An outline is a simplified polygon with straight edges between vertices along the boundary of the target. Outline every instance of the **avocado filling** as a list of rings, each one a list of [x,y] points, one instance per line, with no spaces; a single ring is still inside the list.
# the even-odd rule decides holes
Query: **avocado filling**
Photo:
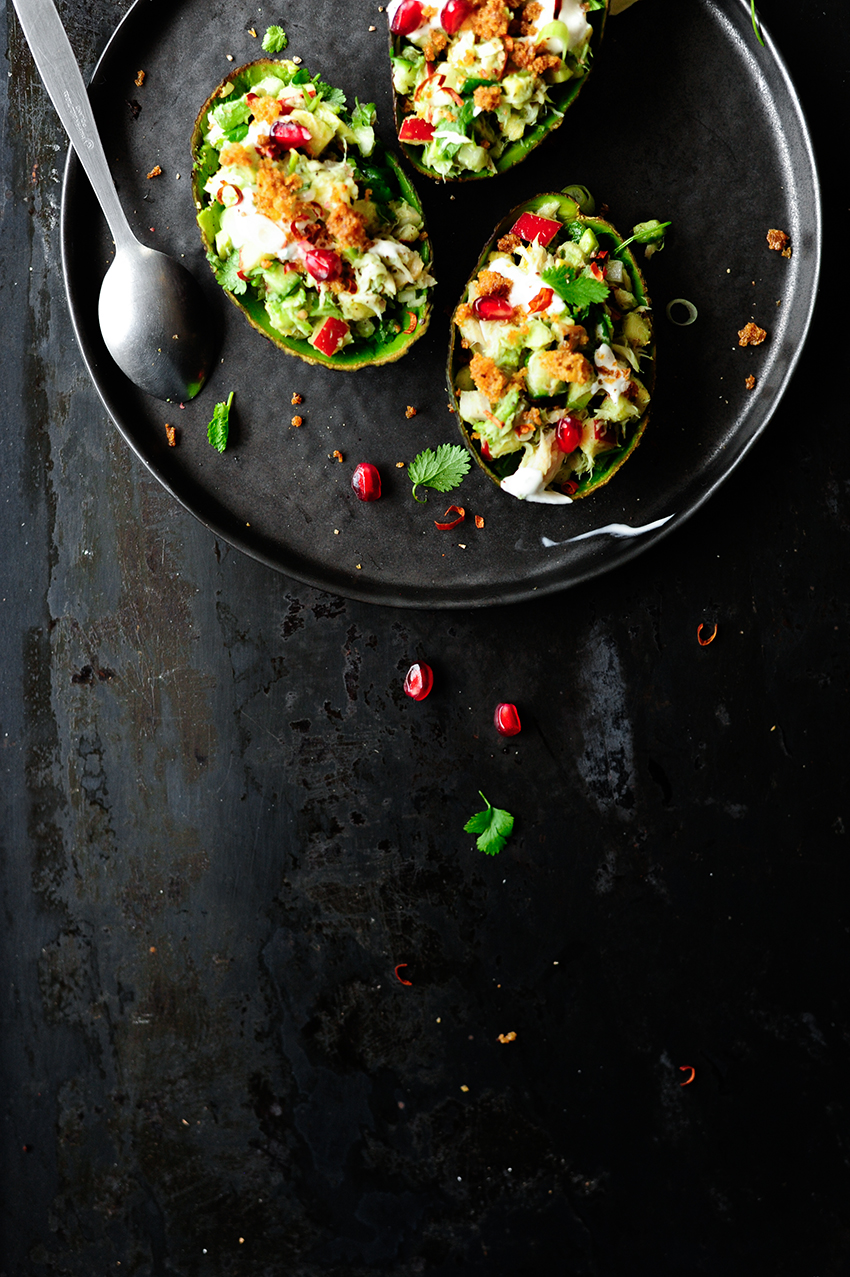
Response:
[[[393,45],[393,87],[403,101],[399,139],[408,146],[422,147],[420,164],[442,179],[496,173],[510,148],[533,134],[547,116],[551,127],[560,122],[564,108],[590,67],[593,31],[587,12],[606,9],[606,0],[446,0],[437,6],[418,0],[392,0],[387,8]]]
[[[454,315],[462,352],[451,373],[460,422],[485,465],[506,493],[535,502],[565,503],[599,485],[627,457],[641,435],[649,404],[653,372],[652,323],[640,273],[616,232],[600,220],[569,216],[569,202],[555,196],[534,201],[534,212],[521,212],[512,229],[493,244]]]
[[[407,195],[411,189],[375,143],[373,105],[358,105],[347,113],[343,95],[292,62],[284,61],[264,66],[265,73],[242,94],[226,82],[205,120],[201,161],[209,175],[202,187],[199,219],[213,270],[222,286],[237,297],[245,293],[263,303],[268,335],[299,340],[330,360],[340,352],[377,356],[401,334],[424,331],[429,291],[436,282],[427,270],[431,252],[420,211]]]

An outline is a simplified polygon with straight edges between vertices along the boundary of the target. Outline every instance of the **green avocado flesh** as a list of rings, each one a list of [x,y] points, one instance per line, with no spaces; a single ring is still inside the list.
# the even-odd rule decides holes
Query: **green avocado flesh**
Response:
[[[453,317],[447,380],[460,431],[478,463],[503,490],[531,500],[562,502],[587,496],[607,482],[633,453],[646,429],[655,377],[655,349],[651,305],[640,269],[620,234],[606,220],[582,214],[571,197],[548,192],[526,202],[502,220],[481,255]],[[545,231],[524,214],[545,219]],[[533,242],[539,228],[547,243]]]
[[[564,0],[560,7],[551,0],[518,0],[509,6],[500,0],[448,0],[448,5],[425,6],[420,25],[405,35],[405,18],[412,0],[392,0],[387,8],[396,125],[404,154],[418,172],[438,180],[477,180],[510,170],[559,127],[586,80],[602,38],[608,10],[607,0],[595,0],[587,7],[576,0]],[[454,20],[463,19],[457,29],[448,35],[441,24],[455,25],[448,13],[455,4]]]
[[[398,360],[427,329],[431,313],[432,251],[417,193],[394,157],[375,140],[373,105],[346,110],[344,95],[293,62],[263,59],[237,69],[215,89],[199,114],[192,137],[193,192],[203,244],[217,280],[253,326],[282,349],[306,361],[348,371]]]

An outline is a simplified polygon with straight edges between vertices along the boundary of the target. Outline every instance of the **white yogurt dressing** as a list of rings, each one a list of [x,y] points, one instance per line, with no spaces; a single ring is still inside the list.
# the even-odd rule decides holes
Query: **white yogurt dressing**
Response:
[[[600,389],[605,390],[616,405],[629,386],[631,379],[629,367],[618,360],[608,343],[602,343],[594,353],[594,360],[597,370],[598,376],[592,388],[592,393],[596,394]]]
[[[516,307],[527,306],[542,289],[548,287],[540,275],[506,258],[500,259],[492,263],[491,269],[511,282],[510,303]],[[565,303],[555,293],[544,313],[557,314],[565,310]]]
[[[501,480],[500,486],[502,490],[517,498],[535,503],[560,504],[572,504],[572,499],[564,494],[544,490],[544,473],[533,467],[521,467],[514,474]]]

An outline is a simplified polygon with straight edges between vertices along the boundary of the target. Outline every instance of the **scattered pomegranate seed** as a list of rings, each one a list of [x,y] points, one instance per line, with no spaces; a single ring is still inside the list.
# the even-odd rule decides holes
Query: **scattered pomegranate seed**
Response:
[[[582,423],[577,417],[568,413],[557,422],[556,433],[557,445],[561,452],[567,454],[573,452],[580,444],[582,433]]]
[[[357,466],[352,477],[352,486],[358,498],[363,501],[374,501],[381,497],[381,481],[379,473],[374,465],[364,462]]]
[[[416,664],[410,667],[404,681],[404,691],[407,696],[417,701],[425,699],[433,688],[434,677],[431,667],[426,664]]]
[[[402,0],[392,19],[391,26],[392,33],[401,36],[408,35],[422,25],[423,19],[423,10],[419,0]]]
[[[518,734],[521,730],[520,719],[515,705],[510,703],[500,703],[496,708],[494,716],[494,723],[499,734],[510,737]]]
[[[470,12],[470,6],[466,0],[447,0],[440,13],[440,23],[444,31],[448,34],[455,34],[460,28],[463,22]]]

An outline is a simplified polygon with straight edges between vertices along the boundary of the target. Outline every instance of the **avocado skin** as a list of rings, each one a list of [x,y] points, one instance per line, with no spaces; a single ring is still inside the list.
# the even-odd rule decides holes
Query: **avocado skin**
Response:
[[[575,101],[592,70],[593,62],[602,40],[609,11],[609,5],[601,13],[601,22],[591,38],[592,57],[585,74],[579,79],[573,78],[550,89],[552,105],[545,115],[527,135],[507,148],[495,163],[496,173],[471,172],[445,177],[423,163],[419,157],[421,148],[412,148],[399,139],[399,147],[406,160],[417,173],[440,182],[470,182],[495,177],[513,168],[550,136],[563,122],[567,110]],[[398,94],[393,86],[392,91],[395,126],[398,135],[404,118],[403,107],[404,97]],[[396,52],[395,45],[396,38],[390,30],[389,41],[390,67],[392,66],[391,56]]]
[[[499,222],[483,249],[464,289],[460,305],[470,282],[476,278],[499,239],[508,232],[524,212],[535,212],[544,205],[557,201],[565,218],[572,222],[581,222],[598,236],[603,233],[615,240],[615,248],[623,243],[623,237],[609,222],[596,216],[582,215],[577,211],[577,205],[560,191],[539,194],[518,206]],[[609,481],[635,451],[645,432],[651,414],[649,408],[630,427],[626,444],[606,459],[604,455],[600,456],[592,474],[581,481],[572,496],[573,500],[581,499],[596,491]],[[459,430],[474,459],[489,478],[499,487],[504,475],[484,458],[461,418],[455,387],[456,376],[466,361],[454,319],[452,315],[450,344],[447,365],[447,386]],[[651,329],[647,374],[640,377],[650,395],[650,406],[654,395],[656,371],[656,350],[651,313],[651,304],[644,276],[628,246],[621,257],[631,276],[632,291],[640,304],[650,308],[645,318]]]
[[[429,300],[420,312],[421,318],[412,334],[402,332],[375,353],[353,352],[329,356],[323,354],[305,340],[283,337],[271,324],[262,301],[250,288],[239,297],[224,288],[227,296],[245,316],[251,325],[280,348],[308,363],[347,371],[394,362],[402,357],[413,343],[424,334],[430,322],[432,306]],[[208,113],[220,98],[222,88],[229,83],[234,85],[233,92],[240,95],[248,91],[251,86],[277,70],[279,63],[272,59],[259,59],[238,68],[225,77],[209,96],[197,116],[191,139],[192,169],[192,191],[197,215],[201,214],[208,198],[204,190],[205,181],[219,168],[216,154],[213,168],[204,141]],[[392,152],[386,151],[377,140],[372,155],[385,161],[394,174],[404,197],[424,219],[423,210],[415,189]],[[205,252],[214,251],[214,242],[198,215],[199,228]],[[431,241],[429,236],[421,245],[419,250],[426,265],[432,265]]]

